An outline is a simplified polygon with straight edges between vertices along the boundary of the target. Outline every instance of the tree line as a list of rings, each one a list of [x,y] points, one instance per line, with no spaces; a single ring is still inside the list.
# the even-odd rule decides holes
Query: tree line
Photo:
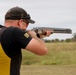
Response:
[[[50,40],[44,39],[45,42],[76,42],[76,33],[74,33],[72,38],[68,38],[64,40],[65,39],[59,40],[58,38]]]

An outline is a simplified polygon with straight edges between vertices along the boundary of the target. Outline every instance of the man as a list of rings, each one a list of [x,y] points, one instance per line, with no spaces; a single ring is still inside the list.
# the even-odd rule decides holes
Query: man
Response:
[[[0,26],[0,40],[1,44],[0,55],[0,75],[20,75],[20,69],[22,57],[21,50],[22,48],[38,55],[43,55],[47,54],[47,48],[44,41],[39,38],[41,37],[45,34],[38,35],[38,38],[35,32],[30,30],[26,31],[27,26],[28,28],[29,23],[33,23],[31,24],[35,23],[35,21],[31,19],[30,15],[23,9],[19,7],[14,7],[10,9],[10,11],[9,9],[5,15],[5,21],[4,26]],[[46,33],[45,37],[50,35],[52,31],[45,31]]]

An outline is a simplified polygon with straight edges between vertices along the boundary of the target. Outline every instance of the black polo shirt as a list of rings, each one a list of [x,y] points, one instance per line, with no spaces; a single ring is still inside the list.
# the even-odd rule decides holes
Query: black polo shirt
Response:
[[[20,75],[20,69],[22,57],[21,49],[26,47],[32,38],[27,34],[27,32],[15,27],[9,27],[5,29],[1,36],[1,43],[3,50],[8,57],[11,58],[10,65],[9,63],[10,67],[10,72],[9,70],[10,74],[11,75]]]

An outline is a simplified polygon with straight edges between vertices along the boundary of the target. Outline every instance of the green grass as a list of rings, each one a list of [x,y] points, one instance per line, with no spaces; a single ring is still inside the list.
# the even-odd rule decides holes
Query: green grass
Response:
[[[76,43],[71,43],[73,42],[68,43],[64,42],[66,43],[46,43],[48,50],[48,54],[44,56],[39,56],[32,53],[24,50],[22,51],[23,55],[23,58],[21,70],[21,75],[76,75]]]
[[[48,54],[43,56],[39,56],[32,53],[24,50],[22,51],[23,55],[22,65],[76,65],[76,43],[74,42],[75,43],[71,42],[69,43],[63,42],[65,43],[46,43],[48,50]]]

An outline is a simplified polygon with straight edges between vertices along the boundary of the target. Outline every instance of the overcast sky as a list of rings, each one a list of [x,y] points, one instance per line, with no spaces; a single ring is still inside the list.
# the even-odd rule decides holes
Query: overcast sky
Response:
[[[32,16],[30,17],[36,21],[36,23],[34,25],[30,24],[28,28],[29,29],[33,28],[34,27],[42,27],[40,26],[45,27],[49,27],[64,28],[68,28],[72,29],[72,32],[75,33],[76,31],[76,0],[1,0],[0,3],[0,24],[4,24],[4,16],[7,11],[8,10],[13,7],[18,6],[23,8]],[[72,36],[72,34],[54,34],[47,38],[48,39],[56,39],[54,38],[62,39],[71,38]]]

